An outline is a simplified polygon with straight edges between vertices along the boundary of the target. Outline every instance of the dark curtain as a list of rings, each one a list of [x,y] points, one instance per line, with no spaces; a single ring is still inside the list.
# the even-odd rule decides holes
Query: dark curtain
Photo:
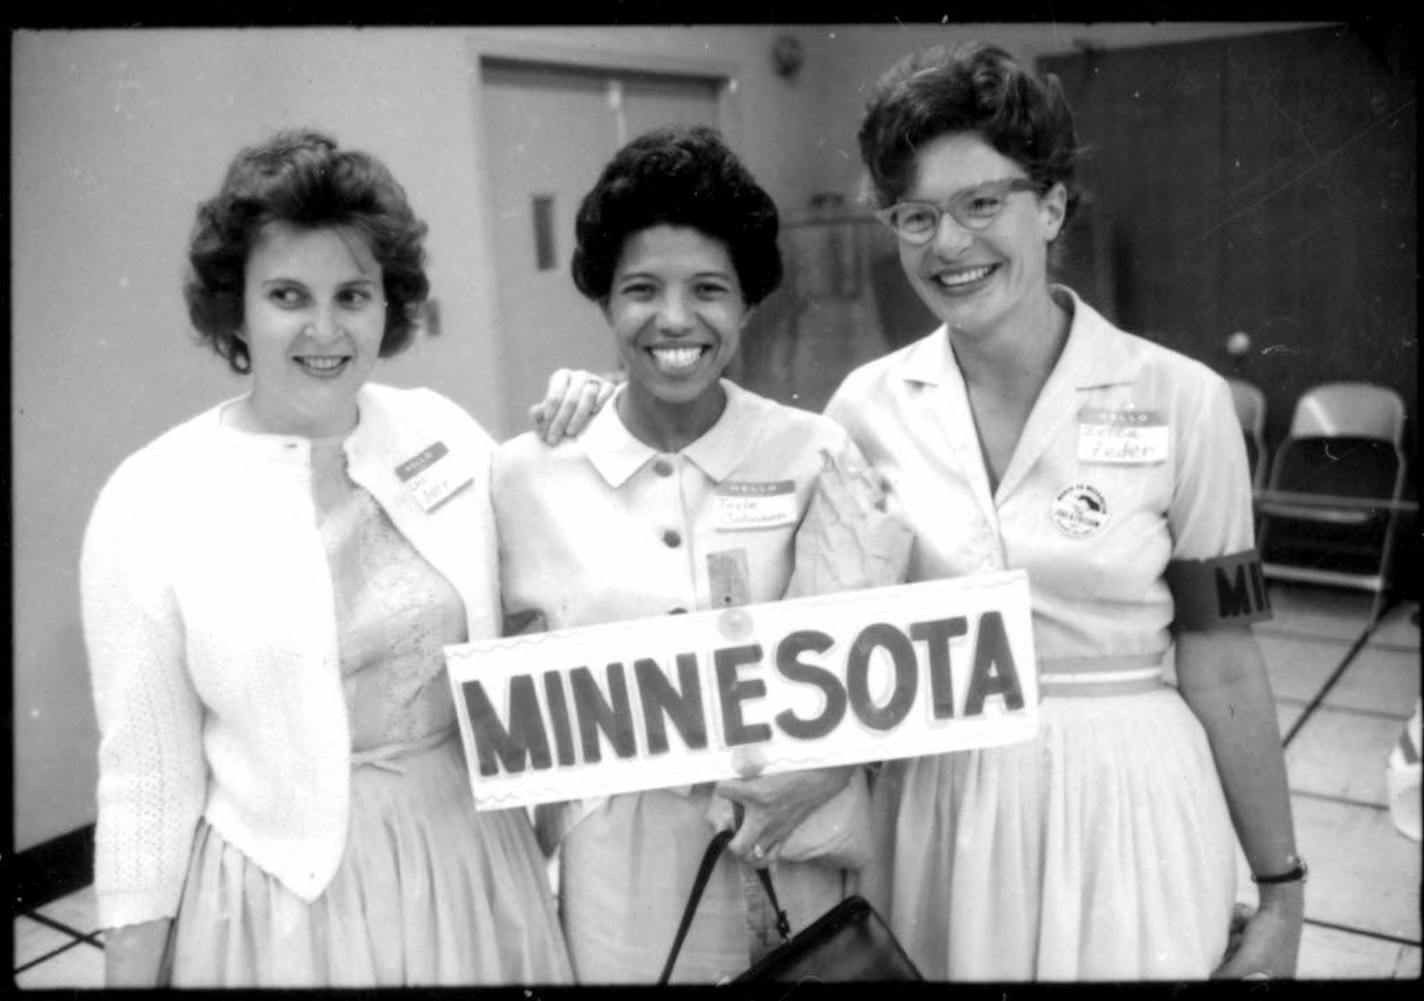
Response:
[[[1415,40],[1412,31],[1338,27],[1045,58],[1040,67],[1059,75],[1076,114],[1084,155],[1080,178],[1089,195],[1089,214],[1070,233],[1064,278],[1090,298],[1107,293],[1114,301],[1095,303],[1124,326],[1260,386],[1268,398],[1267,439],[1272,448],[1285,434],[1294,402],[1305,389],[1322,381],[1361,380],[1388,386],[1404,397],[1412,428],[1417,417],[1417,281]],[[1239,360],[1226,353],[1225,338],[1238,329],[1252,337],[1251,350]]]

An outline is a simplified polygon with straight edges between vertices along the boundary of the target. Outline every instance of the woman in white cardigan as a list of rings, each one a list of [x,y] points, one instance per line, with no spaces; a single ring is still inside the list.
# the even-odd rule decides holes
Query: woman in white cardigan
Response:
[[[108,985],[308,986],[567,981],[570,970],[542,860],[524,812],[474,813],[441,647],[499,631],[499,600],[488,474],[494,442],[461,408],[433,392],[367,385],[375,361],[407,346],[427,290],[420,222],[381,163],[312,132],[288,132],[236,156],[219,193],[200,207],[190,250],[189,310],[198,332],[235,370],[251,374],[251,390],[174,428],[127,459],[102,490],[87,531],[82,562],[83,616],[101,735],[95,882],[106,943]]]

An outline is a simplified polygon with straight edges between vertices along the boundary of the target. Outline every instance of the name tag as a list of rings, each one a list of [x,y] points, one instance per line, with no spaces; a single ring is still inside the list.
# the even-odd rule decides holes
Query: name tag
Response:
[[[798,520],[794,481],[779,481],[775,482],[727,482],[718,486],[715,494],[714,527],[715,531],[739,531],[794,526]]]
[[[1148,464],[1165,462],[1168,457],[1168,427],[1161,412],[1149,410],[1084,409],[1079,416],[1078,458],[1082,462],[1112,464]]]
[[[746,548],[713,552],[707,555],[708,578],[711,607],[717,608],[747,605],[751,603],[749,583],[749,562]]]
[[[466,466],[441,441],[437,441],[415,456],[397,466],[395,471],[422,509],[429,513],[474,480]]]

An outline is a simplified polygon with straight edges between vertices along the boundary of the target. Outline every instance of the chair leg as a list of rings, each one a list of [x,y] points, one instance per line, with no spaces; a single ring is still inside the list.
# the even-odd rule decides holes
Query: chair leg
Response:
[[[1386,595],[1388,586],[1387,582],[1382,582],[1381,588],[1374,592],[1370,613],[1366,628],[1372,630],[1379,621],[1387,605]]]
[[[1383,537],[1379,566],[1380,589],[1377,593],[1372,610],[1371,627],[1375,624],[1389,606],[1394,590],[1391,578],[1393,567],[1393,552],[1398,522],[1398,513],[1392,509],[1387,515],[1386,525]]]

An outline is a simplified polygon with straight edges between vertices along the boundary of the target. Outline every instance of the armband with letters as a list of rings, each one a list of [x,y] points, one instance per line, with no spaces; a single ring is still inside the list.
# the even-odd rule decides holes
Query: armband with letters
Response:
[[[1197,631],[1223,626],[1243,625],[1272,619],[1272,613],[1259,554],[1253,549],[1204,560],[1173,560],[1167,564],[1165,577],[1175,605],[1174,627],[1180,630]]]

